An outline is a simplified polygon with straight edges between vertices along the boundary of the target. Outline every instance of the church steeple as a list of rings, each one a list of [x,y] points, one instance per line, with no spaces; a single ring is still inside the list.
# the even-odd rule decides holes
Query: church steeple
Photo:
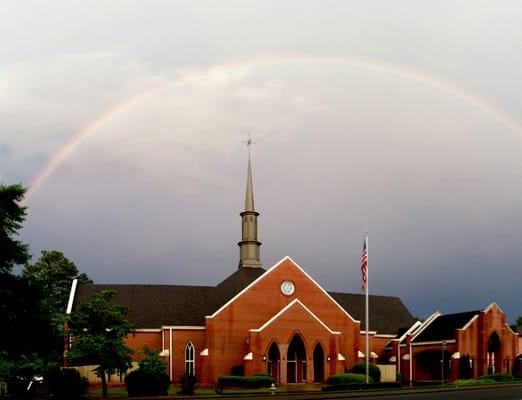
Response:
[[[246,195],[245,200],[245,207],[244,211],[254,211],[254,204],[252,176],[251,161],[250,152],[249,154],[248,164],[247,175]]]
[[[245,201],[245,210],[239,214],[242,218],[242,240],[237,244],[240,248],[240,253],[239,268],[261,268],[260,255],[260,249],[261,243],[257,239],[257,218],[259,215],[254,208],[253,183],[252,174],[250,148],[254,143],[250,137],[246,143],[248,147],[249,151],[246,192]]]

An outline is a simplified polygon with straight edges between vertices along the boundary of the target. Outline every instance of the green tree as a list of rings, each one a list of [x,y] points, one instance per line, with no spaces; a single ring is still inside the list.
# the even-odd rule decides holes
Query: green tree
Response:
[[[80,304],[78,308],[70,316],[68,321],[70,333],[74,339],[68,355],[71,362],[75,364],[93,364],[99,366],[93,370],[97,376],[101,378],[103,397],[107,397],[107,389],[106,374],[113,374],[117,372],[125,372],[131,365],[131,358],[132,350],[124,344],[124,340],[134,327],[125,319],[126,308],[120,305],[111,304],[113,297],[116,292],[112,290],[104,290],[91,296],[88,302]]]
[[[75,264],[66,257],[62,252],[55,250],[43,250],[39,259],[33,264],[26,264],[22,272],[22,277],[28,280],[31,284],[36,286],[40,289],[43,296],[45,305],[53,316],[64,315],[71,286],[73,279],[78,279],[80,283],[93,283],[84,272],[80,274]]]
[[[516,321],[516,325],[518,326],[522,326],[522,315],[518,316],[518,317]]]
[[[18,232],[21,228],[26,216],[26,207],[20,204],[26,191],[24,187],[19,184],[9,185],[0,184],[0,273],[10,273],[14,265],[20,265],[26,263],[30,258],[28,251],[28,245],[16,239]]]
[[[14,266],[26,263],[30,258],[28,251],[28,245],[21,242],[17,237],[26,216],[26,207],[21,205],[26,189],[19,184],[11,185],[0,184],[0,344],[0,355],[3,373],[11,374],[16,370],[15,375],[20,375],[20,369],[29,370],[27,360],[36,360],[41,361],[40,356],[45,350],[45,344],[40,333],[46,330],[46,316],[40,306],[41,293],[21,277],[11,273]],[[13,367],[6,369],[6,364]],[[35,363],[33,367],[37,367]]]
[[[43,356],[46,361],[52,360],[60,362],[63,354],[63,334],[64,316],[71,286],[73,279],[77,279],[83,283],[87,283],[91,282],[85,273],[80,274],[74,263],[64,256],[61,252],[54,250],[51,251],[43,250],[40,257],[34,264],[26,264],[22,272],[22,278],[26,280],[32,287],[40,293],[40,308],[46,316],[47,328],[44,332],[40,332],[42,339],[46,344],[46,349]]]
[[[14,360],[20,359],[21,355],[36,353],[40,355],[44,354],[46,349],[45,338],[47,332],[48,322],[47,313],[40,307],[41,303],[41,295],[37,289],[28,284],[26,280],[20,277],[8,273],[0,274],[0,351],[5,351],[9,359]]]

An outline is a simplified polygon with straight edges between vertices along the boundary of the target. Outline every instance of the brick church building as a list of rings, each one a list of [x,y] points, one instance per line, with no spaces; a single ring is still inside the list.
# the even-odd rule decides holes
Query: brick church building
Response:
[[[157,350],[167,363],[168,374],[174,383],[185,373],[196,375],[201,383],[214,384],[220,375],[230,375],[232,370],[246,374],[270,373],[278,383],[324,382],[329,375],[345,372],[365,358],[364,295],[329,292],[320,286],[308,273],[289,257],[284,258],[270,268],[264,270],[260,261],[260,243],[257,236],[257,219],[259,214],[255,211],[250,157],[248,163],[245,207],[242,213],[242,239],[239,243],[239,265],[236,271],[215,286],[78,284],[73,282],[68,307],[69,312],[93,293],[105,289],[116,289],[115,302],[128,307],[128,320],[137,328],[127,339],[127,344],[138,352],[145,346]],[[493,365],[493,372],[508,371],[518,353],[518,336],[507,326],[504,315],[495,304],[482,311],[444,316],[436,313],[423,323],[417,322],[399,298],[371,295],[370,300],[370,356],[373,363],[395,364],[405,380],[425,380],[440,379],[436,372],[440,362],[434,354],[431,358],[424,353],[436,354],[444,343],[450,379],[458,377],[458,355],[470,355],[474,375],[482,375]]]

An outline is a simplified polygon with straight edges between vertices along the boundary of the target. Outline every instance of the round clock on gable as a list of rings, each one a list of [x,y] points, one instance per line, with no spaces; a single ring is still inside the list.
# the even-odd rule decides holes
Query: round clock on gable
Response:
[[[295,290],[295,286],[294,286],[293,282],[287,280],[282,282],[280,288],[282,293],[285,295],[289,296],[293,294]]]

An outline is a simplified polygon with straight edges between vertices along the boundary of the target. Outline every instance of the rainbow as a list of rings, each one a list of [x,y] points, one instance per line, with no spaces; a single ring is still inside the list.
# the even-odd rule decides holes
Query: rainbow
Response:
[[[234,62],[213,66],[206,69],[193,71],[184,75],[178,79],[155,86],[128,98],[105,112],[74,135],[54,153],[50,160],[32,179],[25,197],[25,201],[29,200],[33,195],[69,155],[102,126],[108,122],[124,114],[134,107],[160,92],[181,87],[187,85],[217,79],[225,74],[263,67],[290,64],[321,64],[346,65],[395,76],[415,82],[456,97],[483,112],[518,135],[522,135],[522,126],[511,117],[486,100],[454,84],[421,70],[413,69],[401,65],[363,58],[346,56],[304,55],[290,55],[238,60]]]

